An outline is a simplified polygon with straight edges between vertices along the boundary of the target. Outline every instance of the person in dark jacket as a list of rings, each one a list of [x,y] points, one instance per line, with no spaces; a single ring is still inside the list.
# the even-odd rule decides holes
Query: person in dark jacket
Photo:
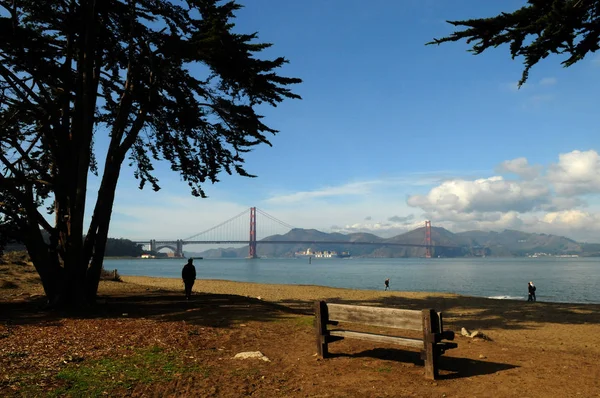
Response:
[[[536,301],[536,293],[535,295],[536,288],[532,281],[531,280],[528,284],[528,301]]]
[[[196,276],[196,269],[193,263],[193,258],[189,258],[187,263],[182,270],[182,278],[184,283],[186,299],[189,300],[191,296],[193,286],[195,282]]]

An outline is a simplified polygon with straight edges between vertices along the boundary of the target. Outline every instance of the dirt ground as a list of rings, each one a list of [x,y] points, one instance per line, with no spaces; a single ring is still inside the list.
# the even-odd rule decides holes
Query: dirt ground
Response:
[[[221,397],[600,397],[600,348],[595,340],[600,333],[600,306],[499,300],[436,294],[360,291],[309,286],[282,286],[198,280],[192,300],[186,301],[179,281],[153,278],[124,278],[125,282],[101,282],[99,306],[91,313],[78,316],[40,310],[45,300],[35,273],[29,265],[0,265],[0,396],[94,396],[173,397],[178,396]],[[416,351],[357,340],[346,340],[329,345],[333,358],[322,360],[317,358],[311,303],[318,298],[334,302],[413,309],[432,308],[444,312],[446,328],[456,331],[458,348],[448,351],[440,360],[440,379],[435,381],[425,379],[423,364]],[[492,340],[471,339],[459,335],[462,327],[483,332]],[[238,352],[261,351],[269,360],[233,358]]]

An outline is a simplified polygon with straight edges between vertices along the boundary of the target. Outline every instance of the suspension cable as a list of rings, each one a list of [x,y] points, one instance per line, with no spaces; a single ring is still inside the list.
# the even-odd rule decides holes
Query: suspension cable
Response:
[[[247,209],[235,216],[215,226],[204,231],[184,239],[182,240],[190,240],[204,234],[214,230],[230,222],[240,217],[249,211],[249,209]]]

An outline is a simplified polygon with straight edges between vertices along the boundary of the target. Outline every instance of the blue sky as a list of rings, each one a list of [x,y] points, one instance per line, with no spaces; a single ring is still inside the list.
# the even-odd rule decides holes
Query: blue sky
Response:
[[[260,108],[267,124],[281,132],[270,140],[274,147],[259,147],[246,157],[248,171],[259,176],[254,179],[223,175],[219,184],[204,186],[209,199],[192,198],[185,183],[165,165],[157,165],[162,191],[139,190],[130,170],[125,167],[118,189],[109,236],[134,239],[155,238],[184,238],[207,229],[254,205],[293,226],[343,232],[366,231],[389,237],[420,225],[427,219],[454,232],[474,229],[495,230],[512,229],[565,235],[581,241],[600,242],[600,152],[597,116],[600,68],[600,56],[592,55],[567,70],[560,65],[561,57],[550,57],[532,70],[528,83],[518,91],[516,85],[522,73],[522,59],[512,60],[505,46],[474,57],[465,43],[425,46],[431,39],[451,33],[452,27],[445,20],[491,16],[523,6],[524,1],[483,2],[479,0],[405,0],[401,1],[313,0],[298,2],[275,0],[245,0],[236,20],[236,30],[247,33],[257,31],[261,41],[275,43],[264,56],[285,56],[290,62],[280,73],[304,79],[294,89],[304,100],[290,100],[275,108]],[[99,180],[91,179],[90,196],[95,195]],[[102,148],[104,138],[99,135],[97,148]]]

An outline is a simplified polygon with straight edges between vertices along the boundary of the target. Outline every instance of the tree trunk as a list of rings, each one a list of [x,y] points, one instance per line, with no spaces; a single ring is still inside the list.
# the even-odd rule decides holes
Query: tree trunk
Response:
[[[34,242],[33,240],[27,240],[26,246],[31,259],[40,277],[45,294],[50,305],[55,306],[64,301],[64,270],[60,265],[56,252],[48,249],[45,243]]]
[[[90,247],[93,248],[93,252],[90,266],[87,272],[85,284],[86,290],[86,297],[89,302],[93,303],[96,299],[103,263],[104,256],[109,229],[111,216],[114,203],[116,189],[123,157],[109,151],[106,162],[104,172],[95,207],[94,212],[86,240],[86,248]]]

